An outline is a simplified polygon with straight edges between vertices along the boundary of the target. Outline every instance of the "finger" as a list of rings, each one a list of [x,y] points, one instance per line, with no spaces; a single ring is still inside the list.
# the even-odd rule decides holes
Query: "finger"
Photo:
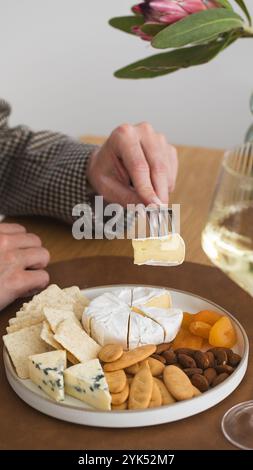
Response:
[[[157,196],[153,187],[150,176],[150,170],[141,146],[137,132],[132,126],[124,125],[115,130],[111,136],[110,143],[114,153],[117,157],[122,159],[124,165],[127,170],[134,187],[142,202],[147,205],[153,203],[158,204],[162,203]]]
[[[17,261],[24,269],[29,268],[38,269],[42,269],[46,267],[48,265],[50,258],[49,252],[44,248],[42,247],[38,247],[40,248],[30,248],[18,250],[17,251],[16,253]]]
[[[13,283],[13,290],[15,293],[16,298],[24,296],[31,291],[44,289],[49,283],[49,275],[46,271],[42,270],[36,270],[32,271],[26,270],[28,271],[21,271],[17,274]]]
[[[123,185],[128,186],[130,185],[130,181],[128,173],[126,169],[123,164],[121,159],[117,158],[117,156],[112,153],[112,159],[114,167],[114,173],[117,178]]]
[[[13,223],[13,224],[4,223],[0,223],[0,233],[7,234],[23,233],[27,232],[26,231],[25,227],[22,226],[18,224]]]
[[[172,170],[169,165],[169,160],[168,145],[165,137],[160,134],[156,134],[151,126],[146,123],[137,126],[137,131],[139,134],[141,143],[145,156],[150,168],[150,171],[152,184],[157,195],[163,204],[168,204],[169,198],[169,189],[173,177]]]
[[[16,233],[12,234],[3,234],[1,235],[2,239],[2,246],[7,250],[12,250],[26,248],[40,247],[41,245],[41,241],[39,237],[37,235],[29,233]]]
[[[111,177],[103,176],[101,179],[101,184],[102,192],[105,198],[108,203],[115,203],[115,200],[119,204],[125,207],[129,204],[139,204],[141,201],[139,196],[134,189],[121,183],[121,182],[116,179]]]
[[[176,148],[170,145],[169,146],[169,154],[170,166],[172,170],[172,179],[169,190],[171,191],[169,192],[173,192],[175,188],[178,170],[178,161],[177,152]]]

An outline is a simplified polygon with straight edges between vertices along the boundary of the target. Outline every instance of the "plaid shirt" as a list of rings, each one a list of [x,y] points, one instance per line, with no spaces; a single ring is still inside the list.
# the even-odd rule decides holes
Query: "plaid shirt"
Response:
[[[0,213],[11,216],[24,215],[37,215],[50,216],[70,223],[73,221],[72,208],[77,204],[90,201],[86,171],[89,157],[96,146],[83,144],[64,135],[47,131],[33,132],[28,128],[21,126],[14,128],[8,127],[8,120],[11,110],[9,104],[0,99]]]

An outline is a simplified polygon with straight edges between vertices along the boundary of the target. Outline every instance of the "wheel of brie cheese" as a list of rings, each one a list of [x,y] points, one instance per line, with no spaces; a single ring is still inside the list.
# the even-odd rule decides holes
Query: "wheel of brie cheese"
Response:
[[[172,305],[170,293],[165,289],[136,287],[132,289],[120,289],[105,293],[92,300],[89,305],[85,308],[82,319],[83,326],[87,333],[101,346],[112,343],[118,343],[125,349],[133,349],[146,344],[159,344],[172,341],[179,331],[183,317],[183,312],[179,309],[172,308]]]

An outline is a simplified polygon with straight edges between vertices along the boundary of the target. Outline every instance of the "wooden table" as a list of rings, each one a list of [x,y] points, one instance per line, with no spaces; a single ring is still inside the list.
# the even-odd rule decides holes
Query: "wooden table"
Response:
[[[144,265],[141,270],[126,256],[132,256],[132,249],[130,240],[87,240],[77,241],[73,239],[70,226],[45,218],[34,217],[14,219],[26,226],[28,230],[37,233],[51,253],[51,262],[70,260],[76,258],[98,256],[97,261],[87,259],[85,264],[81,259],[50,265],[49,270],[52,281],[63,287],[72,284],[76,284],[83,288],[89,286],[122,283],[151,284],[168,286],[202,295],[234,313],[245,326],[252,344],[252,299],[217,269],[202,265],[210,263],[201,248],[200,235],[205,223],[223,151],[197,148],[179,147],[179,173],[177,187],[170,201],[181,204],[181,233],[186,242],[187,252],[186,259],[201,265],[186,263],[174,270],[168,270],[165,278],[163,268],[152,268]],[[15,393],[11,393],[2,364],[0,362],[1,402],[6,404],[0,410],[0,421],[5,424],[0,427],[0,449],[81,449],[118,449],[122,448],[133,449],[179,449],[233,449],[221,432],[220,423],[225,411],[233,405],[251,398],[252,390],[250,375],[246,375],[240,387],[224,401],[208,411],[169,425],[164,424],[155,428],[127,429],[92,428],[82,427],[54,419],[39,413],[20,400]],[[8,320],[17,310],[17,303],[5,310],[0,318],[0,330],[3,335]],[[87,137],[86,141],[100,143],[102,139]]]
[[[206,264],[211,264],[201,248],[201,233],[205,223],[220,165],[223,152],[219,150],[194,147],[183,147],[178,147],[179,155],[179,171],[176,189],[171,197],[171,203],[181,203],[181,233],[186,243],[186,260]],[[105,255],[124,256],[132,256],[132,248],[130,240],[85,240],[77,241],[72,236],[71,227],[64,224],[48,218],[36,217],[22,217],[8,220],[12,221],[16,221],[26,226],[27,230],[37,234],[41,237],[43,244],[51,253],[51,262],[83,257],[90,256],[101,256]],[[102,138],[87,136],[81,139],[86,142],[101,144],[105,140]]]

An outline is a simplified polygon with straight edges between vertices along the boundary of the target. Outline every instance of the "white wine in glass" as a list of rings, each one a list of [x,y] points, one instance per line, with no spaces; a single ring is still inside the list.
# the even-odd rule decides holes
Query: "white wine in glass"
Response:
[[[205,252],[212,262],[223,271],[235,282],[253,297],[253,143],[247,143],[231,151],[226,152],[223,159],[222,166],[208,220],[202,235],[202,246]],[[227,412],[223,418],[222,425],[223,433],[230,442],[243,449],[253,449],[253,400],[237,405]]]
[[[226,273],[231,279],[253,296],[253,144],[248,143],[243,146],[236,149],[225,154],[222,164],[222,168],[209,217],[207,224],[202,234],[202,246],[204,250],[213,263]]]

